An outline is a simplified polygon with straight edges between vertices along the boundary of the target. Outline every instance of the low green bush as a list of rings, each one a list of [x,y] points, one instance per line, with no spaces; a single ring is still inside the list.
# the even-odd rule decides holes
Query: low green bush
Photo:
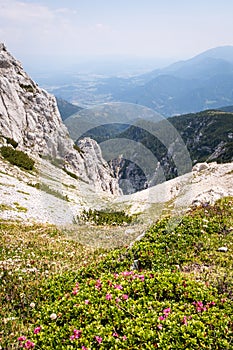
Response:
[[[30,158],[27,154],[22,151],[16,150],[9,146],[4,146],[0,148],[0,152],[2,156],[12,164],[17,166],[26,170],[33,170],[34,166],[35,163],[33,159]]]
[[[63,236],[61,232],[38,225],[30,227],[18,223],[0,222],[0,260],[2,268],[0,291],[0,328],[0,348],[5,349],[14,349],[23,348],[39,350],[70,350],[74,349],[87,350],[133,350],[137,349],[190,350],[232,350],[233,324],[232,320],[233,308],[232,281],[233,261],[232,257],[233,219],[233,197],[219,200],[214,206],[206,205],[192,210],[186,215],[171,229],[168,224],[169,219],[162,219],[150,228],[141,241],[137,241],[134,245],[109,252],[91,250]],[[219,251],[219,247],[227,247],[227,251]]]
[[[94,209],[94,210],[90,209],[88,210],[84,210],[83,212],[78,219],[84,222],[89,222],[93,224],[100,225],[111,225],[115,226],[118,225],[131,224],[136,216],[132,216],[128,215],[123,211],[110,212],[98,210]]]
[[[77,152],[78,150],[78,154],[79,152],[82,157],[84,153],[84,151],[76,144],[74,144],[73,147]]]
[[[64,168],[62,168],[65,173],[73,178],[77,180],[78,179],[80,178],[75,174],[71,172]]]
[[[6,138],[7,144],[9,144],[13,146],[15,148],[17,148],[18,144],[14,139],[10,138]]]

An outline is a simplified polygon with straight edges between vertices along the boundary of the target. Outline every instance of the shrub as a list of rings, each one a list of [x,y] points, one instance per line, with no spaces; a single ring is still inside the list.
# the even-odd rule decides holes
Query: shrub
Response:
[[[75,174],[71,172],[64,168],[63,167],[63,171],[67,173],[66,174],[77,180],[78,178],[79,177]]]
[[[54,196],[55,197],[66,201],[69,202],[69,199],[67,195],[64,195],[58,191],[50,187],[45,183],[28,183],[28,185],[37,189],[45,192],[49,194]]]
[[[76,151],[78,151],[81,155],[85,153],[84,152],[78,145],[74,144],[73,147]]]
[[[32,170],[34,166],[35,162],[25,153],[22,151],[20,151],[16,150],[9,146],[2,146],[0,150],[2,156],[12,164],[17,166],[26,170]]]
[[[43,350],[78,349],[95,350],[151,349],[176,350],[228,350],[232,349],[232,314],[233,310],[232,293],[232,253],[233,197],[219,201],[213,206],[207,205],[191,210],[170,232],[165,219],[160,220],[148,230],[142,240],[138,241],[132,246],[119,249],[109,252],[88,248],[71,239],[54,228],[40,225],[28,225],[6,221],[0,221],[0,261],[2,267],[0,289],[0,338],[0,348],[7,349],[31,348]],[[228,251],[223,253],[217,249],[222,246],[229,247]],[[198,273],[197,266],[206,268]],[[132,267],[136,258],[138,263]]]
[[[134,217],[132,216],[127,215],[124,211],[115,212],[111,212],[96,210],[88,209],[90,210],[84,210],[80,217],[81,221],[93,223],[97,225],[114,225],[112,226],[128,224],[132,223]]]
[[[13,145],[12,146],[15,148],[17,148],[18,144],[14,139],[6,137],[8,138],[6,138],[7,144]]]
[[[24,84],[20,84],[20,87],[27,92],[35,93],[34,92],[34,90],[32,86],[28,84],[29,85]]]

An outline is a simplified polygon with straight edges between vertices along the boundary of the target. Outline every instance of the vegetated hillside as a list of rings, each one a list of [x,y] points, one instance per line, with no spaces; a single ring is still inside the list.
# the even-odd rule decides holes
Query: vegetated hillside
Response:
[[[77,113],[78,112],[83,109],[83,108],[70,103],[67,101],[61,98],[56,97],[56,100],[59,111],[63,121],[73,114]]]
[[[199,113],[173,117],[168,119],[177,130],[178,130],[188,149],[192,160],[196,162],[214,160],[220,163],[228,162],[233,160],[233,113],[228,113],[217,111],[208,110]]]
[[[115,349],[194,349],[228,350],[232,349],[232,314],[233,310],[232,281],[232,254],[233,198],[224,198],[212,206],[206,204],[190,211],[181,219],[163,218],[148,230],[142,240],[136,242],[132,245],[109,252],[98,251],[74,241],[55,228],[38,225],[22,225],[12,222],[0,222],[1,246],[0,257],[1,261],[0,310],[1,317],[0,346],[4,349],[23,347],[29,349]],[[107,226],[105,229],[107,239]]]
[[[219,163],[230,162],[233,160],[233,113],[229,113],[215,110],[209,110],[198,113],[178,116],[167,119],[175,128],[187,147],[191,160],[193,164],[197,162],[216,161]],[[162,121],[158,123],[154,123],[150,121],[143,121],[139,127],[131,125],[128,129],[117,136],[119,138],[127,138],[142,143],[147,149],[151,151],[160,164],[162,168],[166,181],[177,176],[176,158],[181,156],[179,146],[176,146],[173,139],[169,140],[169,145],[172,147],[167,147],[160,141],[159,136],[163,129],[166,131],[167,125],[167,121]],[[113,168],[117,170],[120,179],[128,179],[136,191],[152,185],[147,182],[145,175],[138,166],[132,164],[133,156],[130,160],[119,159],[119,161],[112,163]]]

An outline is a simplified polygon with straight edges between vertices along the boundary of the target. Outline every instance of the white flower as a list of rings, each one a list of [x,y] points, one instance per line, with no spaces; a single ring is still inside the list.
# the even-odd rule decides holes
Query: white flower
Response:
[[[54,320],[58,317],[57,316],[55,313],[52,313],[50,316],[51,319]]]
[[[33,301],[30,305],[31,308],[34,308],[35,307],[35,303]]]

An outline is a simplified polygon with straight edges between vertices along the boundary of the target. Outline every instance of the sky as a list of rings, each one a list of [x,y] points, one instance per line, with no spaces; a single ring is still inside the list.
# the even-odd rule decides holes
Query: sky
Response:
[[[186,59],[210,48],[225,45],[233,45],[233,1],[229,0],[83,0],[0,0],[0,41],[5,43],[10,52],[22,61],[51,58],[58,61],[83,59],[97,56],[101,57],[122,56],[148,58],[163,58]]]

